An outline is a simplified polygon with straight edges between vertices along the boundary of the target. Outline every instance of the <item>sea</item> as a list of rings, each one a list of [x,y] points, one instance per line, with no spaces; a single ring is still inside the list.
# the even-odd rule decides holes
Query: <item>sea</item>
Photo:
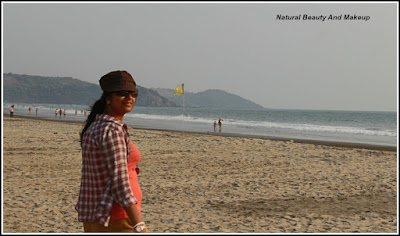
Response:
[[[214,133],[214,121],[223,120],[221,134],[240,135],[265,138],[273,138],[293,140],[299,139],[305,140],[339,142],[391,146],[397,146],[398,128],[398,118],[396,112],[315,110],[294,110],[274,109],[252,110],[175,107],[145,107],[135,106],[133,110],[124,116],[124,123],[133,128],[138,128],[208,133]],[[90,111],[90,106],[65,104],[19,104],[3,103],[3,115],[8,117],[10,105],[14,105],[16,115],[38,117],[53,120],[85,121],[85,110]],[[55,115],[55,109],[67,110],[66,116]],[[36,115],[36,108],[39,109]],[[217,134],[219,129],[217,124]]]

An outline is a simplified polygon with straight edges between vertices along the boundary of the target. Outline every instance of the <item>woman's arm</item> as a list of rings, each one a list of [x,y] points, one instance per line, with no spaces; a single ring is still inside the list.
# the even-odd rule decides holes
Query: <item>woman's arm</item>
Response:
[[[125,209],[127,214],[132,224],[135,225],[140,222],[142,222],[142,220],[139,211],[137,209],[136,204],[133,204],[126,208]],[[141,232],[146,233],[148,232],[147,227]]]

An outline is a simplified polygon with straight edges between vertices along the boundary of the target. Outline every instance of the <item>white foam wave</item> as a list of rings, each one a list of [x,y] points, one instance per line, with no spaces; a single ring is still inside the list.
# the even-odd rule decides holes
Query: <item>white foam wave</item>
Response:
[[[365,135],[380,136],[384,136],[397,137],[397,132],[390,130],[382,130],[372,129],[357,127],[333,126],[322,125],[304,124],[291,124],[285,123],[263,122],[258,122],[254,123],[245,121],[240,121],[238,122],[233,122],[240,126],[247,128],[258,128],[262,127],[269,128],[273,128],[290,129],[302,131],[325,132],[339,133],[358,134]]]

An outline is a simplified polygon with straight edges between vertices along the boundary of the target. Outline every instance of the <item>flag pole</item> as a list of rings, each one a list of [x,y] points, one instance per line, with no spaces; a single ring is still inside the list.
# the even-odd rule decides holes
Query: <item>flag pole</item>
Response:
[[[185,110],[184,95],[184,83],[181,83],[183,84],[177,86],[174,93],[174,96],[178,96],[183,95],[182,100],[183,100],[182,103],[183,108],[182,121],[183,122]]]
[[[185,103],[184,96],[185,98],[184,87],[184,83],[182,83],[182,88],[183,92],[182,96],[183,95],[182,97],[183,101],[183,122],[184,122],[185,108]]]

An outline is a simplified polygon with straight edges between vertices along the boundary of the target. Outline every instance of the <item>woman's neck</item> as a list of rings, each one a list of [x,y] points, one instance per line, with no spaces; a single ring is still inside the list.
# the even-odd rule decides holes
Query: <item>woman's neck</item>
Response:
[[[121,121],[123,121],[123,119],[124,115],[121,115],[117,114],[110,109],[107,108],[109,107],[106,107],[103,113],[104,114],[106,114],[112,116]]]

